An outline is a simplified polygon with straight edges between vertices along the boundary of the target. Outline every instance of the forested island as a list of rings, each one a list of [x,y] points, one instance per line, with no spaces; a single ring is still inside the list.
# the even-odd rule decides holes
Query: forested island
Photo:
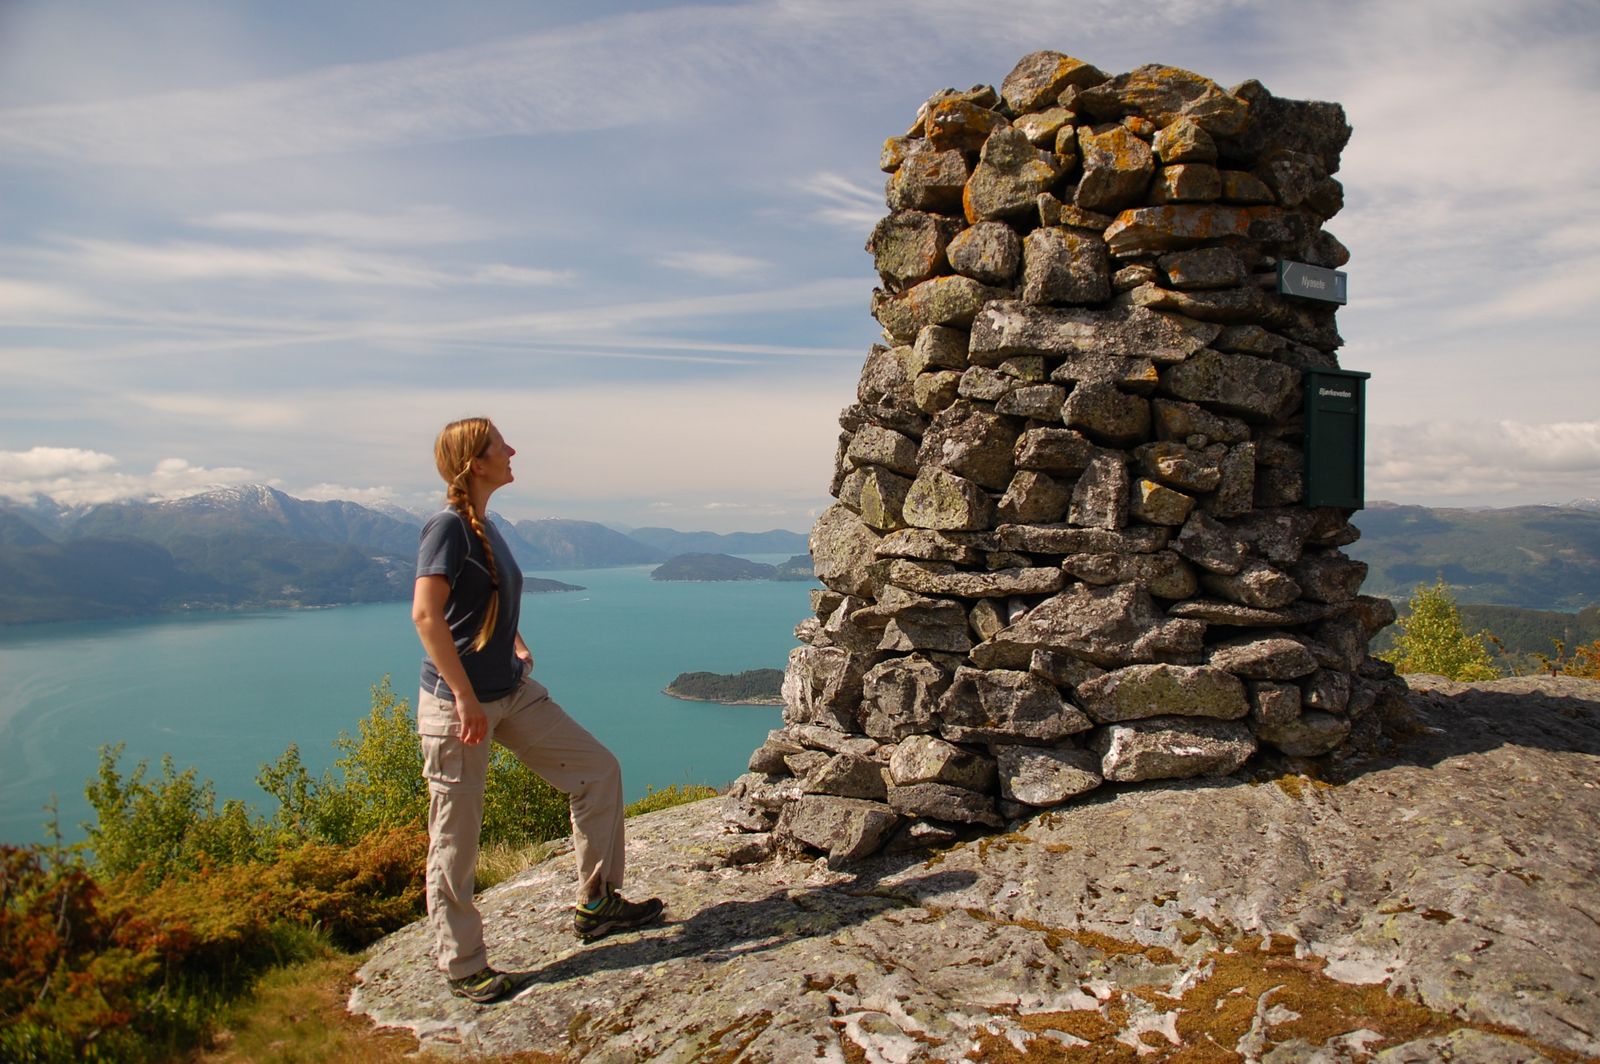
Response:
[[[651,572],[651,579],[661,581],[685,581],[706,582],[756,580],[807,581],[814,579],[814,568],[810,554],[795,555],[779,565],[765,564],[726,554],[694,552],[677,555]]]
[[[784,670],[767,668],[746,671],[736,674],[720,674],[708,672],[690,672],[679,674],[662,692],[674,698],[692,701],[705,701],[736,705],[782,705],[781,690]]]

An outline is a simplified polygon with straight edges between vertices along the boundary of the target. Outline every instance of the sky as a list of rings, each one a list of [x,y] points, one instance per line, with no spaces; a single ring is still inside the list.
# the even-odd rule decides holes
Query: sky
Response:
[[[1346,208],[1327,225],[1352,251],[1341,365],[1369,372],[1367,498],[1442,507],[1558,503],[1600,495],[1600,136],[1600,3],[1547,0],[1350,0],[1336,5],[1267,0],[1014,0],[1002,7],[944,0],[755,0],[715,3],[350,0],[0,0],[0,495],[78,505],[124,498],[172,498],[224,484],[267,483],[299,497],[432,508],[442,500],[430,443],[445,421],[486,413],[520,453],[494,507],[512,519],[558,517],[718,531],[807,528],[826,503],[838,425],[877,329],[868,308],[876,277],[862,244],[884,209],[878,151],[939,88],[999,83],[1024,53],[1055,48],[1116,74],[1153,61],[1188,68],[1227,86],[1255,77],[1278,96],[1341,101],[1355,132],[1342,163]]]

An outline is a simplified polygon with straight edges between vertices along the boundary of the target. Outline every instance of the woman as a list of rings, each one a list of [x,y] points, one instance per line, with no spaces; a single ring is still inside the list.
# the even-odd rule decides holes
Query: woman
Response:
[[[631,903],[616,893],[624,875],[625,847],[620,765],[610,751],[566,714],[541,684],[531,679],[532,657],[518,630],[523,577],[504,540],[486,518],[491,493],[514,480],[510,461],[516,452],[486,418],[472,418],[447,424],[435,442],[436,465],[447,486],[447,507],[429,519],[421,533],[412,616],[424,650],[417,717],[430,796],[426,898],[439,963],[454,994],[484,1004],[517,989],[514,980],[488,966],[480,916],[472,898],[491,742],[500,742],[532,770],[568,796],[579,878],[574,930],[584,942],[659,919],[664,907],[659,899]]]

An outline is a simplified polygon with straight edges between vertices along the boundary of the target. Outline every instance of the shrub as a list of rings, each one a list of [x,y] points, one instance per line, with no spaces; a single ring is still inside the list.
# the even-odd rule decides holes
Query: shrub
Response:
[[[716,796],[718,790],[707,785],[673,784],[659,790],[649,787],[645,796],[626,806],[625,816],[631,817]]]
[[[1489,680],[1500,677],[1483,642],[1484,633],[1469,635],[1464,631],[1455,601],[1441,578],[1432,587],[1418,585],[1409,602],[1409,614],[1395,622],[1399,630],[1393,650],[1381,656],[1394,665],[1399,673],[1430,673],[1461,681]]]
[[[160,779],[147,780],[148,762],[140,761],[126,779],[117,768],[124,744],[100,747],[99,773],[86,785],[85,792],[97,820],[84,824],[96,872],[105,879],[142,871],[147,880],[154,885],[181,871],[193,871],[208,863],[229,864],[260,859],[263,855],[261,825],[242,802],[230,798],[218,811],[212,782],[198,781],[193,767],[177,773],[170,755],[162,758]]]

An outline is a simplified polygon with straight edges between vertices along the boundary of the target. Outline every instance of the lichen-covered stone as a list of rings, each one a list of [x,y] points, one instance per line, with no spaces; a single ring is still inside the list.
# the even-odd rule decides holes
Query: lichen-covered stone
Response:
[[[1247,606],[1271,609],[1287,606],[1300,598],[1300,587],[1291,577],[1261,559],[1248,559],[1236,574],[1204,572],[1200,576],[1202,587],[1227,600]]]
[[[1211,163],[1216,161],[1218,154],[1216,143],[1209,133],[1190,117],[1180,117],[1158,131],[1153,140],[1153,148],[1160,161],[1168,165],[1180,163]]]
[[[945,252],[952,269],[985,285],[1003,287],[1013,283],[1021,266],[1023,250],[1022,240],[1010,226],[998,221],[984,221],[967,228],[949,242]]]
[[[1041,748],[1018,746],[1004,746],[997,751],[1000,792],[1003,798],[1042,808],[1054,807],[1099,787],[1103,781],[1100,772],[1100,757],[1092,751],[1075,748]]]
[[[907,523],[903,515],[904,502],[912,481],[878,466],[864,466],[852,472],[839,498],[848,505],[852,503],[864,524],[878,532],[890,531],[906,527]]]
[[[874,663],[870,656],[851,652],[842,648],[801,646],[790,652],[782,687],[785,723],[793,725],[813,724],[848,732],[857,730],[856,711],[860,703],[864,673]]]
[[[899,211],[877,222],[865,248],[874,257],[875,266],[884,282],[893,291],[899,291],[935,276],[946,265],[946,247],[959,229],[959,224],[949,217],[918,211]]]
[[[1100,754],[1103,779],[1114,783],[1227,775],[1240,769],[1258,747],[1251,729],[1244,722],[1191,717],[1155,717],[1103,726],[1095,731],[1091,747]]]
[[[1129,515],[1146,523],[1167,526],[1179,526],[1184,524],[1196,501],[1193,496],[1146,478],[1135,478],[1132,482],[1128,511]]]
[[[1077,686],[1074,697],[1090,718],[1100,724],[1161,716],[1205,717],[1230,720],[1247,716],[1249,704],[1243,683],[1230,673],[1212,666],[1188,666],[1157,663],[1132,665],[1113,670]]]
[[[1279,634],[1239,637],[1213,647],[1208,655],[1208,663],[1244,678],[1262,680],[1288,680],[1305,676],[1316,670],[1317,663],[1310,651],[1299,641]]]
[[[1198,663],[1205,625],[1195,620],[1171,617],[1157,607],[1147,591],[1130,583],[1101,587],[1074,584],[1030,610],[1026,616],[973,649],[971,659],[982,668],[1025,668],[1034,649],[1052,649],[1068,652],[1104,668],[1144,662]]]
[[[1048,523],[1060,521],[1066,514],[1072,495],[1073,487],[1041,472],[1022,470],[1017,473],[998,504],[997,513],[999,521],[1021,523]]]
[[[939,700],[951,683],[951,674],[923,656],[914,654],[907,657],[890,659],[872,667],[864,676],[861,715],[864,733],[872,738],[891,741],[932,730],[936,723]]]
[[[995,409],[998,414],[1041,420],[1054,420],[1059,418],[1067,393],[1063,387],[1051,384],[1037,384],[1012,388],[997,400]]]
[[[991,289],[968,277],[953,275],[937,277],[923,281],[900,294],[876,293],[873,302],[873,313],[888,334],[903,343],[911,343],[921,329],[929,325],[967,325],[986,302],[1003,294],[999,290]]]
[[[1089,354],[1149,359],[1161,363],[1181,362],[1200,351],[1221,331],[1221,327],[1132,306],[1115,306],[1100,310],[1041,307],[1018,301],[999,299],[987,303],[972,321],[969,358],[975,364],[996,365],[1014,355],[1040,354],[1058,356]]]
[[[1198,289],[1227,288],[1240,284],[1246,276],[1246,265],[1235,250],[1225,247],[1212,247],[1173,252],[1160,257],[1157,262],[1171,286],[1180,289]]]
[[[891,209],[948,212],[959,208],[964,187],[969,175],[968,164],[960,151],[924,151],[906,156],[887,183],[887,200]]]
[[[1118,452],[1100,451],[1091,461],[1074,485],[1068,511],[1068,523],[1081,527],[1112,530],[1121,528],[1127,523],[1129,478],[1125,458]]]
[[[1266,681],[1248,681],[1247,686],[1250,702],[1250,716],[1253,724],[1283,724],[1293,721],[1300,715],[1302,700],[1301,690],[1297,684]]]
[[[1335,714],[1342,714],[1348,711],[1353,686],[1350,673],[1339,669],[1322,668],[1316,671],[1304,684],[1303,707]]]
[[[1341,552],[1334,551],[1324,554],[1306,554],[1290,567],[1289,572],[1301,589],[1304,596],[1314,601],[1330,603],[1342,603],[1355,599],[1368,572],[1367,564],[1347,557]]]
[[[1220,174],[1214,166],[1202,163],[1188,163],[1166,166],[1157,171],[1149,193],[1150,202],[1158,204],[1200,202],[1211,202],[1220,198],[1222,189]]]
[[[913,344],[911,358],[906,362],[910,372],[921,373],[931,369],[943,369],[964,370],[968,364],[967,353],[968,336],[965,330],[939,325],[927,325],[919,331]]]
[[[1023,240],[1023,300],[1033,304],[1089,304],[1103,302],[1111,297],[1110,262],[1105,243],[1098,233],[1061,227],[1035,229]]]
[[[1080,429],[1093,438],[1105,443],[1124,446],[1140,442],[1149,437],[1151,420],[1149,402],[1142,397],[1125,393],[1110,382],[1088,381],[1079,384],[1067,397],[1061,416],[1068,427]]]
[[[1174,397],[1198,403],[1206,403],[1230,413],[1267,420],[1284,417],[1300,400],[1301,374],[1287,366],[1246,355],[1230,355],[1208,350],[1163,371],[1163,386]]]
[[[1260,739],[1292,757],[1316,757],[1328,753],[1344,741],[1351,729],[1351,719],[1312,709],[1303,711],[1295,720],[1279,723],[1261,723],[1255,729]]]
[[[1064,555],[1085,553],[1108,552],[1123,554],[1146,554],[1161,550],[1170,539],[1170,530],[1146,526],[1137,526],[1121,530],[1020,525],[1001,525],[995,531],[996,542],[1005,549],[1027,552]]]
[[[1009,127],[996,130],[985,142],[978,163],[967,181],[962,194],[962,206],[968,223],[1030,215],[1036,211],[1037,196],[1049,189],[1062,174],[1058,158],[1054,153],[1035,148],[1021,131]]]
[[[979,563],[981,556],[973,537],[957,533],[946,533],[928,529],[908,528],[885,535],[875,546],[875,555],[884,558],[897,557],[954,563],[971,566]]]
[[[1136,447],[1134,456],[1140,470],[1147,475],[1167,485],[1189,492],[1208,492],[1216,489],[1221,480],[1220,461],[1227,450],[1220,446],[1197,449],[1172,441],[1162,441]]]
[[[889,777],[897,787],[922,783],[941,783],[977,791],[989,791],[996,782],[996,760],[952,744],[931,735],[912,735],[896,746],[888,764]]]
[[[958,394],[961,398],[972,399],[993,403],[1003,398],[1018,386],[1016,379],[1004,374],[997,368],[982,366],[971,366],[961,374]]]
[[[1054,567],[1012,568],[979,573],[959,570],[949,564],[895,559],[890,563],[888,579],[896,585],[921,594],[957,596],[971,598],[1048,594],[1058,591],[1064,582],[1063,574]]]
[[[894,786],[889,789],[888,800],[890,807],[904,816],[925,817],[948,822],[978,824],[996,828],[1005,824],[995,809],[994,799],[986,794],[946,784],[932,783],[919,783],[905,786]]]
[[[1088,730],[1093,724],[1078,708],[1066,702],[1055,687],[1022,670],[957,668],[953,682],[942,698],[939,707],[940,735],[953,742],[1019,742],[1052,743],[1074,733]]]
[[[779,841],[800,844],[826,853],[831,866],[840,866],[876,852],[900,821],[899,815],[885,803],[810,793],[785,806],[773,833]]]
[[[879,537],[845,506],[837,503],[826,510],[813,527],[809,544],[817,578],[828,587],[840,593],[870,597],[873,584],[869,561],[875,557],[875,550]]]
[[[918,528],[955,531],[986,529],[993,526],[994,503],[978,484],[938,466],[930,465],[923,467],[907,492],[902,511],[906,523]]]
[[[1009,121],[997,112],[966,99],[951,97],[934,102],[927,110],[924,129],[929,144],[936,151],[956,150],[966,152],[979,150],[993,131],[1009,126]]]
[[[1248,102],[1223,89],[1210,79],[1180,68],[1150,64],[1086,89],[1077,96],[1074,107],[1100,121],[1115,121],[1127,115],[1138,115],[1150,119],[1158,127],[1165,127],[1185,117],[1207,132],[1217,136],[1235,136],[1245,131],[1250,112]]]
[[[1072,87],[1083,89],[1106,81],[1106,75],[1092,65],[1055,51],[1040,50],[1023,57],[1001,83],[1000,96],[1015,115],[1038,110],[1052,105],[1064,91]]]
[[[1015,424],[974,402],[957,402],[935,415],[923,438],[918,457],[919,465],[925,469],[935,466],[965,478],[984,488],[1001,491],[1009,484],[1013,470],[1013,457],[1019,432]]]
[[[1074,201],[1080,208],[1092,211],[1116,212],[1144,197],[1155,169],[1155,160],[1148,144],[1122,125],[1104,127],[1078,127],[1077,142],[1083,170]]]
[[[952,369],[918,374],[913,380],[913,403],[917,410],[930,415],[935,414],[947,407],[958,397],[962,375]]]
[[[823,763],[807,774],[803,786],[804,794],[829,794],[844,798],[854,798],[880,802],[886,800],[887,786],[882,763],[855,755],[840,753],[824,759]]]
[[[1012,124],[1026,136],[1031,143],[1038,147],[1055,149],[1060,135],[1064,129],[1070,128],[1072,112],[1060,106],[1041,111],[1019,115]]]
[[[1014,465],[1020,469],[1059,474],[1077,474],[1086,469],[1095,451],[1094,443],[1077,431],[1061,428],[1037,428],[1027,430],[1019,436],[1014,451]]]
[[[966,611],[958,602],[928,599],[916,605],[885,608],[887,617],[876,649],[897,652],[921,651],[965,654],[973,643],[968,629]]]
[[[914,476],[917,470],[916,460],[918,443],[903,434],[875,425],[868,424],[856,433],[847,449],[847,459],[855,466],[876,465],[905,476]]]
[[[1152,402],[1153,417],[1158,439],[1184,442],[1197,435],[1205,437],[1206,442],[1241,443],[1249,440],[1250,430],[1247,423],[1238,418],[1221,416],[1192,403],[1157,397]]]

